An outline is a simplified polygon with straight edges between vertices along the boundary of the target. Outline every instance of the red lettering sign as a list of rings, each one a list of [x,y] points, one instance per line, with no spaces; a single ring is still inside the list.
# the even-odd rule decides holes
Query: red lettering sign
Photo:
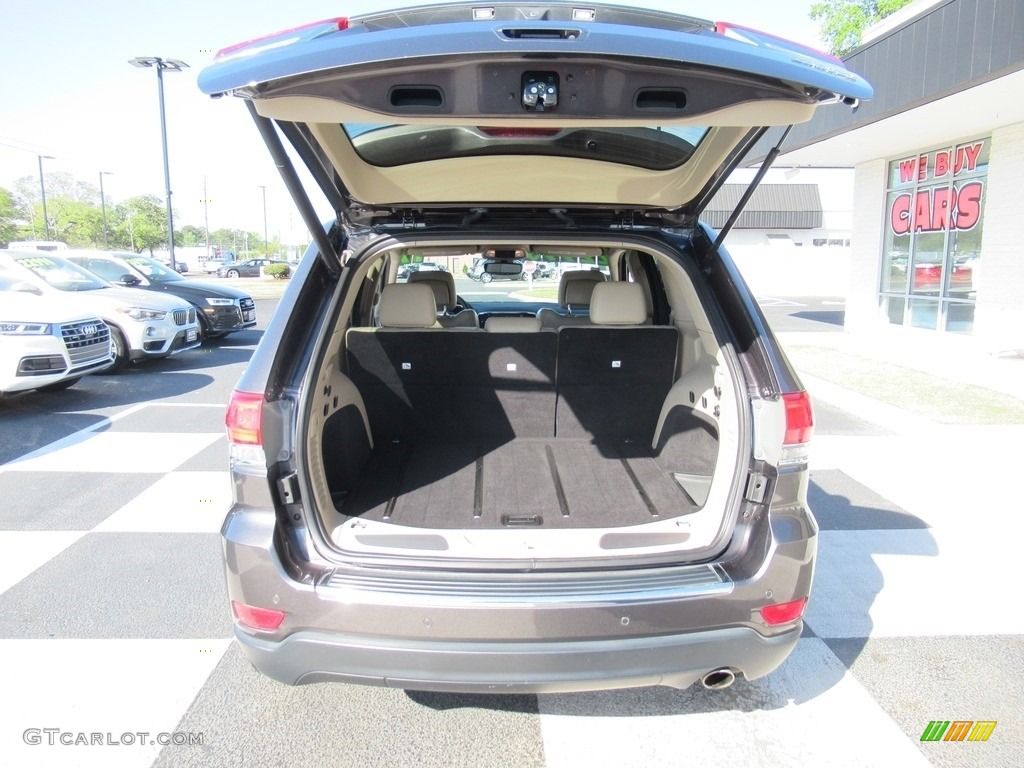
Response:
[[[897,161],[899,184],[911,183],[915,181],[924,182],[945,177],[951,172],[955,176],[963,172],[973,172],[977,169],[979,159],[984,148],[984,142],[976,142],[969,145],[961,145],[952,150],[938,150],[931,154],[923,154]]]
[[[907,235],[912,231],[920,233],[939,232],[949,229],[961,231],[970,230],[978,224],[982,214],[983,182],[978,180],[951,187],[944,186],[919,190],[916,194],[905,192],[894,196],[889,213],[889,222],[892,232],[897,236]]]

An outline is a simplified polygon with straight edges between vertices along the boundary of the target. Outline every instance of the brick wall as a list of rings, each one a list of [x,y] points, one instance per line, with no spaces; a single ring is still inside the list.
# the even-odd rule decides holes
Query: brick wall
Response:
[[[877,331],[879,323],[878,292],[883,230],[887,162],[882,159],[861,163],[855,168],[854,187],[853,220],[845,324],[846,330],[853,332]]]
[[[1024,195],[1021,190],[1024,179],[1024,122],[993,130],[983,220],[982,255],[974,275],[978,299],[976,310],[974,335],[979,344],[989,351],[1024,350]]]

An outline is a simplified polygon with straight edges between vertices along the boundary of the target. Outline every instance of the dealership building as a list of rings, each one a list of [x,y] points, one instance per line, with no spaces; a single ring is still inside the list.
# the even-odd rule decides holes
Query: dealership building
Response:
[[[1024,3],[1019,0],[918,0],[866,33],[864,43],[847,57],[846,66],[872,82],[876,96],[853,110],[837,107],[818,110],[812,121],[794,127],[775,166],[787,169],[845,167],[854,169],[854,189],[845,328],[854,333],[951,334],[971,338],[989,352],[1024,351]],[[779,132],[767,135],[773,145]]]

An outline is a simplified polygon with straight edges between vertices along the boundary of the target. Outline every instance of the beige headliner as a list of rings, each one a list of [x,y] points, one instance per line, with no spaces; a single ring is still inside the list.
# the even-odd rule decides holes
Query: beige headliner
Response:
[[[397,123],[396,119],[328,99],[294,96],[253,100],[257,112],[266,117],[308,124],[355,200],[368,205],[429,204],[483,204],[626,205],[678,208],[691,200],[708,182],[752,125],[786,125],[810,119],[815,106],[785,101],[767,100],[734,106],[692,119],[658,120],[664,126],[709,125],[713,126],[688,162],[676,169],[658,171],[595,160],[524,155],[451,158],[389,167],[371,166],[359,157],[340,124],[345,123]],[[566,120],[556,123],[525,116],[521,118],[480,119],[473,122],[480,126],[533,127],[544,125],[571,127],[610,124],[601,120]],[[466,118],[404,117],[401,123],[433,125],[466,125]],[[613,120],[616,127],[639,127],[651,125],[650,120]]]

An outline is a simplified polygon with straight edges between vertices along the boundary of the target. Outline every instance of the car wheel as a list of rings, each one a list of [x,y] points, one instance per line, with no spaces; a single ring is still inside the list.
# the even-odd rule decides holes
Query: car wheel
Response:
[[[37,391],[42,392],[55,392],[64,390],[72,386],[79,381],[81,377],[75,377],[67,379],[52,384],[43,386],[38,388]]]
[[[487,283],[491,282],[493,278],[490,273],[484,272],[480,277],[480,281],[483,283]]]
[[[236,270],[229,270],[227,273],[227,277],[230,278],[238,278],[240,275],[238,271]]]
[[[115,355],[114,363],[106,372],[110,373],[118,371],[124,368],[129,361],[129,347],[122,332],[111,325],[111,337],[114,345]]]

